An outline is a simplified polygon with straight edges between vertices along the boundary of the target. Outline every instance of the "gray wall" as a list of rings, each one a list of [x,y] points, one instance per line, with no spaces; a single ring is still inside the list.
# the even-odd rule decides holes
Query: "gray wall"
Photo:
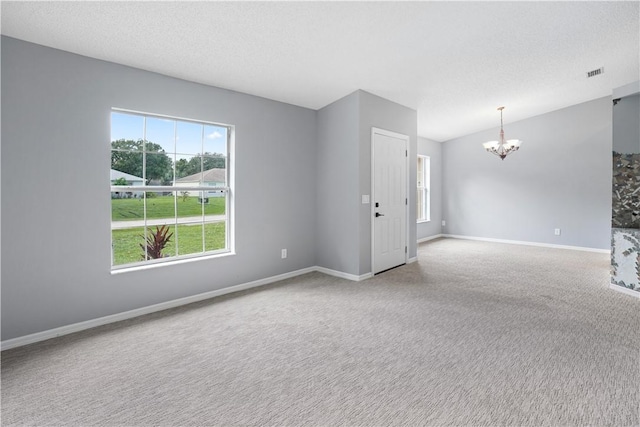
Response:
[[[417,112],[363,91],[357,91],[317,112],[257,97],[198,84],[2,37],[2,253],[2,340],[9,339],[318,265],[358,276],[371,272],[371,205],[361,205],[361,195],[371,192],[371,126],[410,135],[409,156],[416,157]],[[235,255],[115,274],[110,273],[110,199],[108,174],[110,163],[110,112],[112,107],[235,125]],[[409,256],[416,256],[415,212],[410,210]],[[410,207],[415,204],[415,161],[411,163]],[[280,259],[280,248],[288,248],[288,259]]]
[[[447,220],[443,232],[448,234],[604,249],[610,249],[612,106],[611,97],[606,97],[513,123],[509,122],[507,108],[505,119],[505,134],[507,138],[518,138],[524,141],[521,150],[509,156],[503,161],[483,150],[481,143],[498,138],[499,127],[452,140],[443,144],[443,219]],[[554,236],[554,228],[562,228],[562,236]]]
[[[417,224],[417,240],[419,240],[438,235],[442,233],[442,228],[441,224],[442,220],[442,143],[430,140],[422,137],[418,137],[417,150],[417,155],[424,155],[430,157],[431,172],[430,176],[431,204],[431,212],[430,221],[426,222],[421,222]]]
[[[357,91],[347,96],[319,110],[317,114],[317,167],[316,182],[317,188],[316,211],[317,216],[316,227],[316,265],[334,270],[351,274],[359,274],[359,218],[356,206],[359,196],[358,177],[359,97]]]
[[[372,143],[371,128],[375,127],[409,136],[408,155],[410,159],[417,157],[417,111],[364,91],[358,91],[360,99],[360,158],[359,162],[360,168],[360,194],[371,195],[371,153]],[[372,214],[370,205],[359,204],[360,232],[360,266],[359,273],[364,274],[372,271],[371,258],[372,245],[371,238]],[[415,257],[417,253],[416,232],[416,210],[409,208],[408,236],[408,257]],[[416,206],[416,162],[409,162],[409,172],[408,207]]]
[[[640,94],[622,97],[617,104],[613,108],[613,150],[622,153],[636,153],[640,152]]]
[[[2,340],[276,275],[315,265],[314,245],[316,216],[316,112],[256,97],[188,82],[2,37],[2,273]],[[109,184],[110,154],[110,107],[116,107],[174,116],[236,125],[235,200],[236,255],[113,275],[110,271],[110,203]],[[280,248],[288,248],[288,259],[280,260]]]
[[[364,91],[358,90],[318,111],[318,160],[317,179],[318,183],[317,214],[317,265],[358,276],[372,272],[371,259],[371,204],[361,204],[361,195],[371,195],[371,128],[376,127],[410,136],[409,155],[415,157],[417,133],[417,112],[413,110]],[[416,257],[415,226],[415,212],[410,210],[408,252],[410,257]],[[413,188],[409,190],[409,204],[415,203],[416,164],[411,161],[410,178]]]

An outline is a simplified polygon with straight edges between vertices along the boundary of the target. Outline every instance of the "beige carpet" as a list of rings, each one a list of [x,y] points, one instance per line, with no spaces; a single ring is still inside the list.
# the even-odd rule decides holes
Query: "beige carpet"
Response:
[[[609,256],[602,254],[446,239],[419,246],[419,261],[358,283],[314,273],[267,286],[3,352],[2,357],[2,423],[6,425],[126,425],[385,426],[389,425],[530,426],[587,425],[636,426],[640,425],[640,300],[608,289]]]

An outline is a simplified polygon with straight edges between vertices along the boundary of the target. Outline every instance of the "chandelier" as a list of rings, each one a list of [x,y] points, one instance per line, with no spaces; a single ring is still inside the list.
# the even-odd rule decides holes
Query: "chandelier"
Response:
[[[503,127],[503,123],[502,112],[505,107],[499,107],[498,110],[500,111],[501,119],[501,125],[499,137],[499,141],[490,141],[482,144],[487,152],[494,154],[498,156],[503,160],[506,156],[515,151],[519,150],[522,141],[515,139],[505,140]]]

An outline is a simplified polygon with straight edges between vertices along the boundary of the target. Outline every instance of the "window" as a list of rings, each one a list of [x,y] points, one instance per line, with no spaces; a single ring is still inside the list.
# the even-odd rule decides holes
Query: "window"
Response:
[[[231,243],[230,228],[231,195],[229,154],[233,138],[233,126],[193,121],[118,110],[111,112],[111,169],[110,173],[111,213],[112,269],[157,263],[178,259],[230,252]]]
[[[417,222],[423,222],[430,221],[430,157],[421,155],[419,155],[417,161]]]

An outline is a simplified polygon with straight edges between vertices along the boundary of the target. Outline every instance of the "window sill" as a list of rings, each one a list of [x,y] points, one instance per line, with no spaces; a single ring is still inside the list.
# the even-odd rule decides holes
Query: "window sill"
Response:
[[[418,220],[417,223],[418,224],[431,222],[431,220],[429,219],[425,220]]]
[[[207,255],[184,258],[144,265],[139,265],[128,267],[120,267],[112,268],[110,272],[112,276],[114,275],[137,271],[142,271],[162,267],[176,265],[205,260],[215,259],[237,255],[232,251]]]

